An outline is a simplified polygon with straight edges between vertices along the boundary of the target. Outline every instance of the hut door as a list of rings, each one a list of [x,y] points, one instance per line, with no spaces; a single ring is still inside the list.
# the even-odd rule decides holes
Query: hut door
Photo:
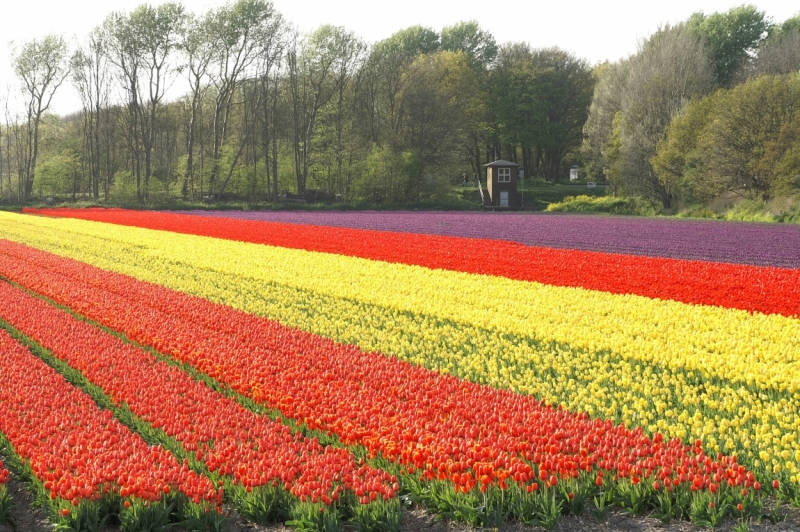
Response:
[[[509,205],[509,192],[507,191],[500,191],[499,202],[499,206],[504,207],[508,207]]]

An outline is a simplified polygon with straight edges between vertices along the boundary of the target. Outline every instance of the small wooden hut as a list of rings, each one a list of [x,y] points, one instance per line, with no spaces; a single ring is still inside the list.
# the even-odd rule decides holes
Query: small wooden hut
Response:
[[[516,163],[505,160],[498,160],[491,163],[483,165],[487,170],[487,185],[488,197],[485,201],[485,206],[489,207],[512,208],[519,207],[521,203],[517,188],[517,183],[520,165]]]

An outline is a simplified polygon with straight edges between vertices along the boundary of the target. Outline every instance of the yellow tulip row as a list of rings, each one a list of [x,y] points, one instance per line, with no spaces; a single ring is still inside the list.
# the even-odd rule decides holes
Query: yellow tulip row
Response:
[[[800,394],[797,369],[799,320],[590,291],[557,287],[336,256],[74,220],[55,220],[0,213],[0,236],[222,303],[344,342],[387,353],[467,379],[534,395],[565,406],[672,436],[703,439],[709,449],[738,453],[758,468],[797,482],[800,447],[795,436],[800,428]]]

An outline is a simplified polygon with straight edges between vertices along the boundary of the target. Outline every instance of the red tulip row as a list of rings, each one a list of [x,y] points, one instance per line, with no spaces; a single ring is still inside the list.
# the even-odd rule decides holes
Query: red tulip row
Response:
[[[258,221],[227,219],[157,212],[116,209],[26,209],[25,212],[90,220],[298,249],[322,252],[471,273],[501,276],[516,280],[533,281],[556,286],[580,287],[618,294],[634,294],[654,298],[791,316],[800,316],[800,270],[638,256],[598,252],[525,246],[514,242],[405,233],[391,233],[391,245],[387,245],[386,233],[381,231]]]
[[[352,454],[346,449],[322,446],[317,440],[291,435],[289,427],[246,409],[234,400],[193,379],[182,370],[158,360],[153,355],[124,342],[7,283],[0,283],[0,318],[80,372],[91,382],[101,388],[118,405],[124,404],[140,419],[165,432],[206,463],[210,471],[233,476],[238,483],[249,488],[278,482],[303,501],[331,503],[343,490],[351,490],[364,499],[393,498],[398,487],[386,472],[357,464]]]
[[[88,395],[71,385],[59,374],[16,341],[4,330],[0,330],[0,365],[3,371],[3,384],[0,388],[0,431],[13,446],[16,453],[30,465],[31,470],[49,492],[52,499],[60,498],[78,506],[81,500],[95,500],[110,492],[151,501],[159,500],[172,489],[178,489],[197,502],[204,500],[221,504],[221,497],[209,479],[199,476],[177,461],[174,456],[159,446],[150,447],[142,439],[112,417],[109,411],[100,410]],[[8,479],[8,471],[3,469],[0,479]],[[4,309],[9,302],[1,296]]]
[[[639,427],[633,430],[543,404],[531,397],[468,382],[427,370],[377,353],[370,353],[200,299],[17,244],[3,243],[0,247],[0,274],[50,298],[139,342],[153,347],[195,367],[237,391],[316,428],[332,431],[347,444],[359,444],[431,479],[449,479],[463,492],[488,483],[506,487],[509,478],[531,487],[537,482],[549,484],[586,472],[623,478],[653,477],[675,485],[691,483],[692,488],[714,490],[722,481],[732,486],[753,486],[754,475],[736,462],[736,457],[707,457],[699,445],[685,446],[680,440],[664,441],[660,435],[648,439]]]

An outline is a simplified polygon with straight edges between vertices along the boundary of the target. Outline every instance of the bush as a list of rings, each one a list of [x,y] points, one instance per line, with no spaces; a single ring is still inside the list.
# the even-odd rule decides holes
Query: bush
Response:
[[[623,214],[642,214],[642,209],[632,198],[628,198],[605,196],[594,197],[586,195],[565,197],[561,202],[551,204],[547,206],[546,210],[550,212],[579,212],[600,213]]]
[[[800,197],[796,196],[786,196],[768,201],[747,199],[739,201],[728,209],[721,217],[727,220],[765,222],[792,223],[796,224],[800,223]]]

